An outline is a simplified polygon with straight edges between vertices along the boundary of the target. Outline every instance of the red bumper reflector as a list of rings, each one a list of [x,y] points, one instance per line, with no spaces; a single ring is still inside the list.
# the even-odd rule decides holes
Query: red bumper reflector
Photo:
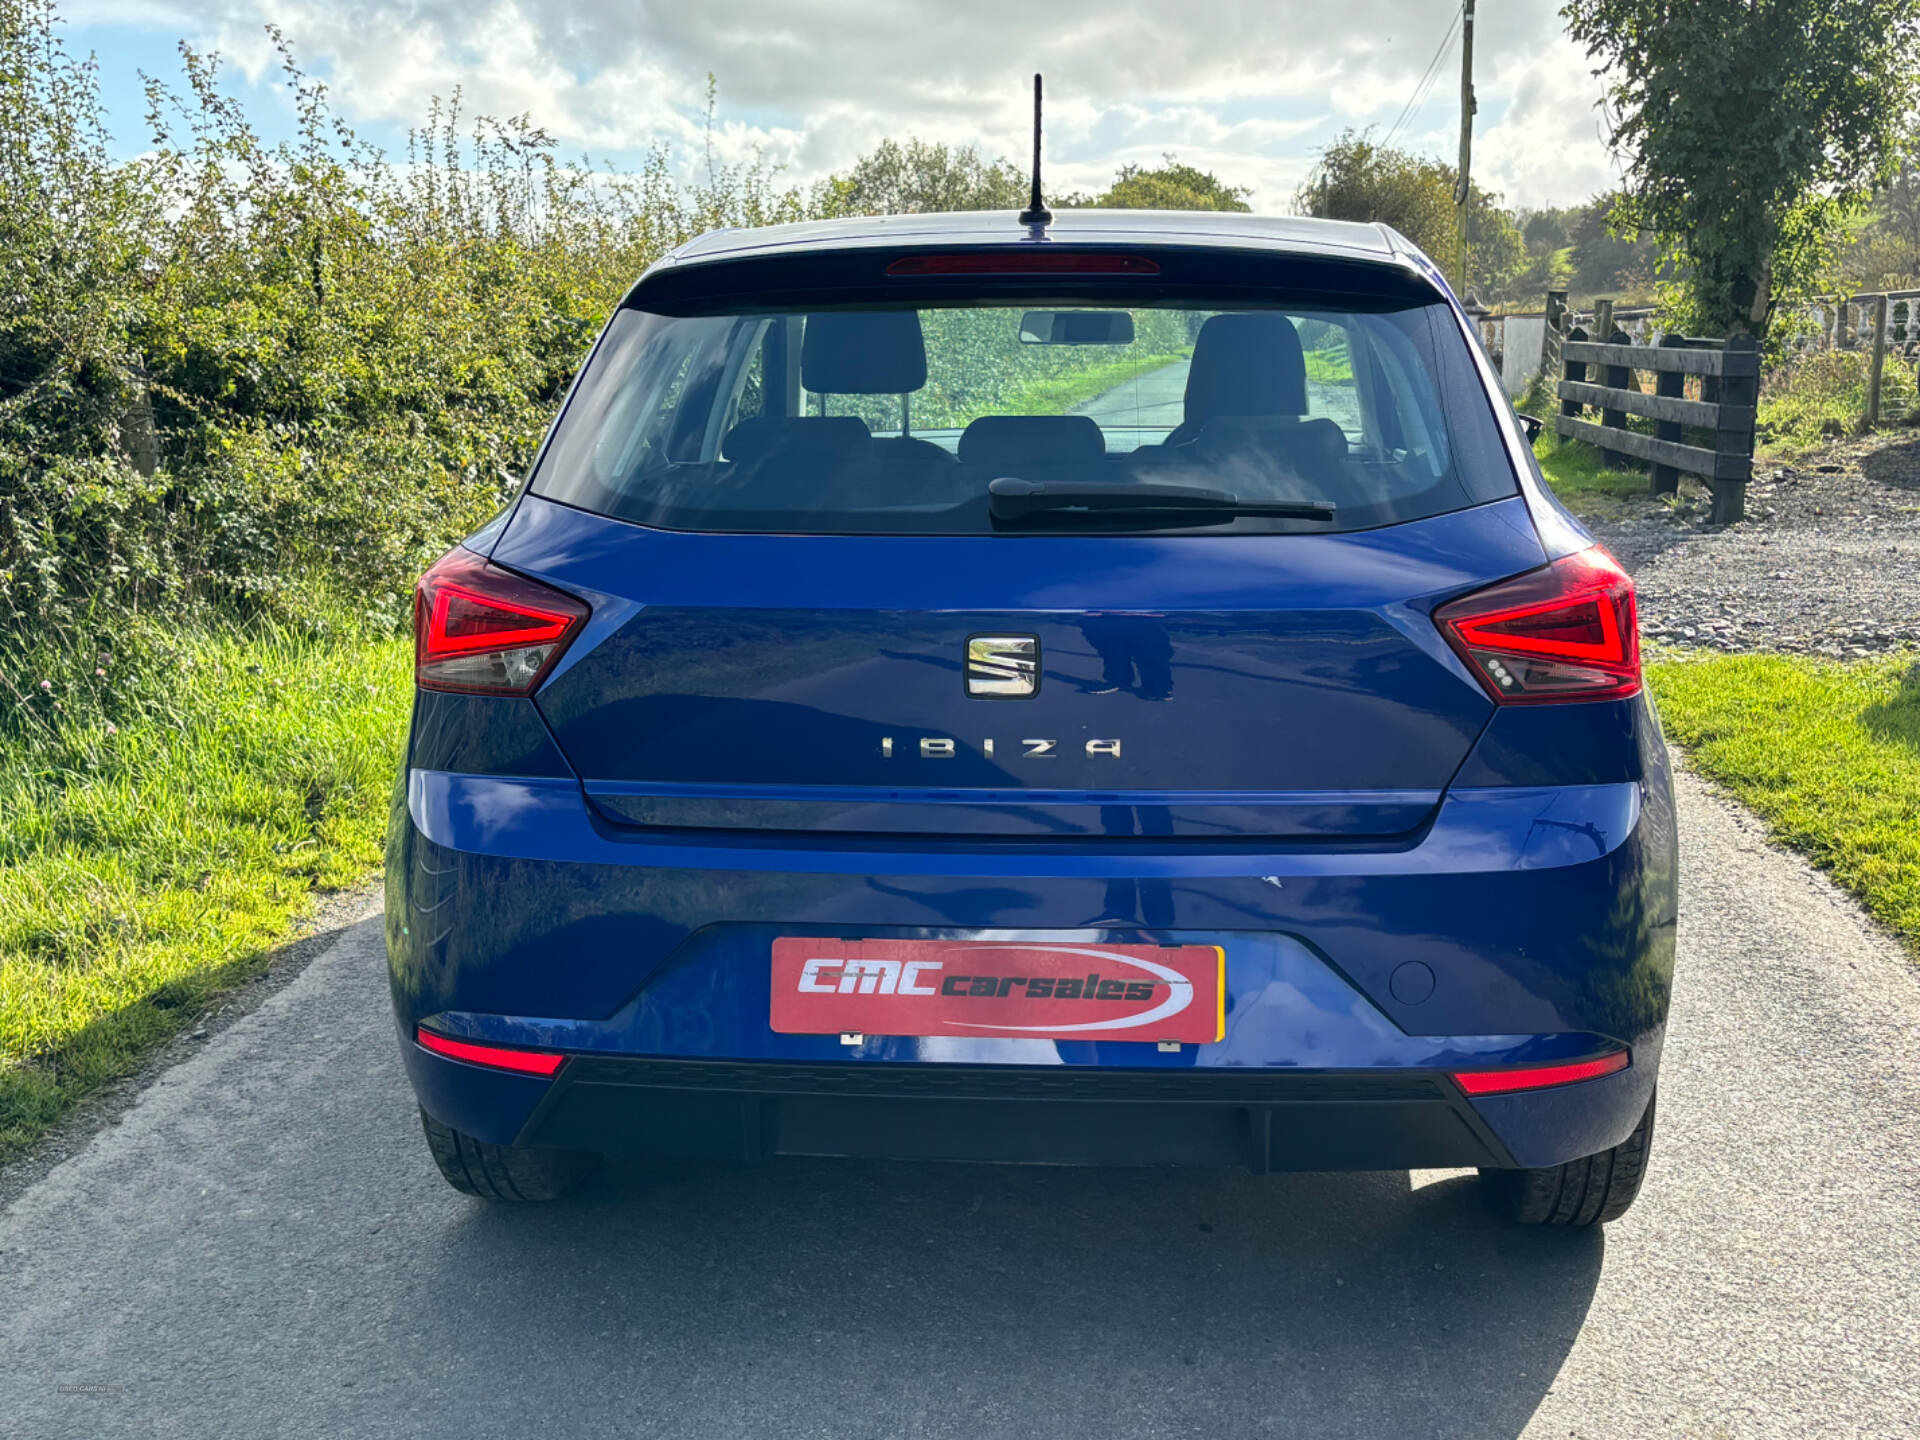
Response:
[[[416,1035],[419,1044],[432,1052],[478,1065],[549,1077],[556,1073],[565,1059],[564,1055],[476,1044],[440,1035],[422,1028],[417,1028]]]
[[[1487,1095],[1560,1086],[1614,1074],[1628,1067],[1630,1060],[1629,1051],[1620,1050],[1598,1058],[1556,1065],[1487,1071],[1455,1072],[1453,1077],[1467,1095]]]

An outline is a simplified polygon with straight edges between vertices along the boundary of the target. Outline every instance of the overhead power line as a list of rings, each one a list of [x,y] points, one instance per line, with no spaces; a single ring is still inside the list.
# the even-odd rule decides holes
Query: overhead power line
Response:
[[[1399,116],[1380,143],[1382,148],[1389,146],[1409,120],[1425,102],[1440,71],[1444,59],[1449,54],[1464,8],[1464,0],[1462,6],[1456,9],[1440,42]]]

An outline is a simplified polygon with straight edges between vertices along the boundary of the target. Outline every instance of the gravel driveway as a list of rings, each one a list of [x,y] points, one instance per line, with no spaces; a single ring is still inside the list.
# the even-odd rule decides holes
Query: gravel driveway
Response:
[[[1856,657],[1920,645],[1920,437],[1897,431],[1894,436],[1841,444],[1802,466],[1760,464],[1748,492],[1748,520],[1726,528],[1708,526],[1704,493],[1693,489],[1678,506],[1644,497],[1587,517],[1587,524],[1635,576],[1644,634],[1650,640],[1728,650],[1764,649]]]
[[[432,1172],[397,1059],[378,921],[365,911],[296,980],[158,1079],[120,1119],[0,1212],[0,1433],[12,1437],[259,1436],[1062,1437],[1472,1437],[1912,1438],[1920,1408],[1920,981],[1910,960],[1799,860],[1766,846],[1756,824],[1683,773],[1681,957],[1653,1168],[1638,1206],[1605,1234],[1523,1231],[1493,1221],[1459,1173],[1309,1176],[789,1162],[748,1170],[616,1171],[573,1202],[517,1212],[458,1197]]]

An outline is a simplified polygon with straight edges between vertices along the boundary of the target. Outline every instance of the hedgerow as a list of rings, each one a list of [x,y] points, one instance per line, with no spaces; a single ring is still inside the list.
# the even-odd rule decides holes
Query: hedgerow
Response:
[[[463,120],[457,102],[435,105],[398,159],[357,140],[281,45],[298,124],[292,141],[266,146],[219,86],[216,63],[183,45],[181,84],[148,83],[150,147],[132,162],[112,159],[93,67],[65,52],[52,0],[0,0],[0,738],[46,735],[80,718],[108,720],[149,693],[139,674],[166,667],[166,626],[197,610],[308,625],[340,612],[314,595],[352,596],[373,625],[400,621],[408,581],[425,560],[496,511],[517,481],[590,339],[626,286],[664,249],[712,227],[800,219],[803,199],[762,165],[710,166],[701,184],[678,184],[665,149],[618,175],[559,160],[551,136],[525,121]]]

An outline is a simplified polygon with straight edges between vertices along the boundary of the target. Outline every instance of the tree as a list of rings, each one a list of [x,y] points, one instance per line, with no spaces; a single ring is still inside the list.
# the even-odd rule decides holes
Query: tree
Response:
[[[1920,81],[1913,60],[1920,43],[1920,0],[1566,0],[1561,13],[1606,77],[1614,149],[1628,164],[1619,221],[1652,231],[1669,260],[1684,262],[1680,323],[1714,334],[1745,328],[1762,335],[1780,302],[1810,292],[1829,262],[1840,221],[1895,171],[1902,122],[1911,113]]]
[[[811,211],[822,218],[861,215],[927,213],[1024,208],[1029,198],[1029,176],[1004,158],[987,161],[974,146],[950,146],[910,138],[903,143],[885,139],[843,174],[835,174],[814,188]],[[1087,207],[1133,209],[1248,211],[1249,187],[1233,186],[1168,154],[1160,167],[1122,166],[1109,189],[1096,196],[1074,194],[1048,197],[1055,208]]]
[[[1860,289],[1907,288],[1920,281],[1920,137],[1914,137],[1907,158],[1873,206],[1871,217],[1845,256],[1845,270],[1850,282]]]
[[[1100,208],[1165,210],[1249,212],[1251,188],[1228,185],[1213,174],[1182,163],[1169,153],[1160,167],[1148,170],[1136,165],[1124,165],[1117,173],[1114,183],[1103,195],[1079,202]]]
[[[1549,254],[1569,245],[1569,211],[1551,208],[1526,211],[1521,219],[1521,233],[1528,251],[1533,254]]]
[[[1451,172],[1440,162],[1376,144],[1367,133],[1348,130],[1326,149],[1294,198],[1297,210],[1313,217],[1382,223],[1390,226],[1430,253],[1439,253],[1443,241],[1449,242],[1455,220]]]
[[[975,146],[950,146],[909,138],[904,145],[891,139],[883,140],[874,150],[859,158],[845,175],[834,175],[815,187],[812,209],[822,217],[946,212],[1022,208],[1028,199],[1028,178],[1007,159],[985,160]]]
[[[1294,198],[1296,210],[1314,217],[1381,223],[1393,227],[1444,266],[1450,264],[1456,243],[1455,168],[1443,162],[1376,144],[1367,133],[1348,130],[1329,146]],[[1508,283],[1526,264],[1525,246],[1512,218],[1498,203],[1498,197],[1474,184],[1468,204],[1469,289],[1492,293]]]
[[[1624,213],[1620,195],[1612,194],[1599,197],[1572,213],[1567,233],[1572,259],[1571,288],[1587,296],[1628,294],[1642,296],[1651,294],[1661,267],[1660,249],[1651,236],[1641,233],[1622,233],[1620,216]]]

